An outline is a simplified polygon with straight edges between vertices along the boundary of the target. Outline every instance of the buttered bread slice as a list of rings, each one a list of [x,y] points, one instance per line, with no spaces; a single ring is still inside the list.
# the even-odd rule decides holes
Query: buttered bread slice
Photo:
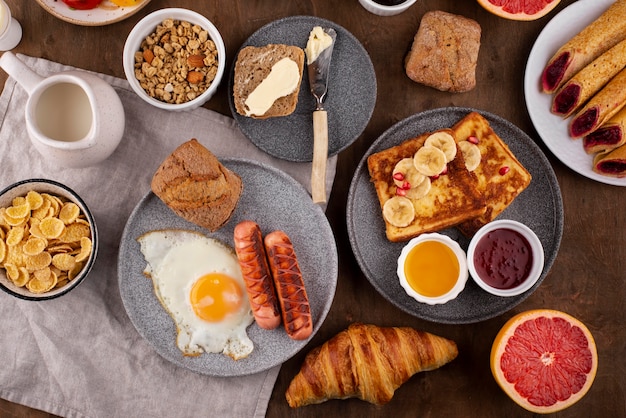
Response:
[[[259,119],[264,119],[272,117],[287,116],[295,111],[298,101],[298,95],[303,74],[305,53],[302,48],[296,46],[281,44],[269,44],[261,47],[249,46],[240,49],[234,67],[233,90],[233,99],[236,111],[241,115]]]
[[[481,155],[481,161],[474,171],[477,181],[477,187],[484,198],[487,208],[483,214],[472,219],[464,222],[457,226],[463,234],[470,237],[482,226],[493,220],[509,206],[513,201],[531,183],[531,175],[515,156],[509,148],[498,135],[494,132],[489,123],[483,116],[476,112],[471,112],[453,126],[452,129],[458,143],[469,142],[475,143]]]
[[[367,162],[371,180],[376,190],[386,227],[386,235],[389,241],[396,242],[406,241],[423,233],[432,232],[456,225],[482,215],[486,209],[485,201],[477,186],[477,177],[466,168],[466,154],[468,164],[477,164],[476,154],[466,153],[457,143],[454,130],[444,129],[406,140],[400,144],[369,156]]]

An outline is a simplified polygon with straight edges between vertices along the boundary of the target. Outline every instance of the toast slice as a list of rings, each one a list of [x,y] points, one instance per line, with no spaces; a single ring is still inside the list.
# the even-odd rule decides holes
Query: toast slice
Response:
[[[387,239],[392,242],[399,242],[406,241],[423,233],[433,232],[462,223],[482,215],[486,209],[485,201],[478,189],[476,176],[467,170],[463,156],[457,145],[456,157],[447,163],[447,172],[435,178],[426,178],[431,181],[431,188],[426,195],[416,199],[410,198],[415,210],[415,216],[412,222],[404,227],[394,226],[383,217],[385,222]],[[382,210],[386,202],[397,195],[398,188],[394,182],[393,171],[397,163],[404,158],[412,158],[432,133],[426,133],[417,137],[409,139],[398,145],[371,155],[367,159],[369,173],[377,193],[381,209]],[[440,130],[439,132],[446,132],[454,136],[454,132],[450,130]]]
[[[481,227],[493,220],[512,203],[515,198],[530,184],[532,176],[517,159],[509,148],[493,130],[487,120],[477,112],[471,112],[452,127],[457,142],[463,141],[473,137],[477,139],[481,155],[481,162],[473,172],[477,180],[477,188],[484,197],[487,208],[483,214],[472,219],[463,222],[456,227],[465,235],[471,237]]]
[[[299,92],[303,74],[305,53],[300,47],[282,44],[269,44],[261,47],[249,46],[242,48],[238,54],[234,69],[233,90],[234,105],[238,114],[258,119],[264,119],[272,117],[286,116],[294,112],[297,105]],[[269,74],[273,66],[283,58],[289,58],[297,64],[299,72],[299,80],[297,86],[293,92],[287,95],[277,98],[269,109],[262,115],[248,114],[245,102],[248,97]]]

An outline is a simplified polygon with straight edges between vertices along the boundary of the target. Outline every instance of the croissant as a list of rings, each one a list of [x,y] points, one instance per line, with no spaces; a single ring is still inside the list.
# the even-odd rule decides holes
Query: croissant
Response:
[[[384,327],[355,323],[322,345],[313,349],[306,357],[300,371],[292,380],[286,392],[287,403],[293,408],[325,402],[330,399],[343,399],[355,397],[377,405],[385,404],[391,400],[396,389],[417,372],[436,369],[451,361],[457,356],[458,352],[455,342],[426,332],[419,331],[406,327]]]

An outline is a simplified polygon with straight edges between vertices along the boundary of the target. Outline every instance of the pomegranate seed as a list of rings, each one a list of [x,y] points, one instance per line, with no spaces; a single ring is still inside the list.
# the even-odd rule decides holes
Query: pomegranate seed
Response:
[[[475,136],[471,136],[467,138],[468,142],[475,144],[478,144],[479,141],[477,137]]]
[[[407,190],[411,188],[411,186],[409,182],[408,181],[404,181],[402,185],[402,189]]]
[[[444,175],[447,174],[448,170],[448,166],[446,165],[442,172],[441,171],[440,175]]]
[[[405,177],[403,173],[399,172],[396,173],[392,175],[395,180],[402,181],[403,181]]]
[[[401,196],[406,196],[407,192],[406,190],[401,188],[397,188],[396,191],[396,195]]]
[[[440,174],[436,174],[438,175],[430,176],[431,181],[432,180],[435,180],[439,178]]]
[[[509,172],[510,168],[508,166],[504,166],[500,168],[499,173],[500,175],[504,175]]]

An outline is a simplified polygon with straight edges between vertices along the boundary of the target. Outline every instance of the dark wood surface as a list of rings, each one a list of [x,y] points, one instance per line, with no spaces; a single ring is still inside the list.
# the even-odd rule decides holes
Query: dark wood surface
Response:
[[[595,382],[590,391],[579,403],[556,415],[562,417],[602,416],[626,416],[625,306],[626,290],[626,189],[592,181],[575,173],[557,160],[542,143],[528,116],[523,95],[523,77],[526,60],[536,37],[553,15],[575,1],[565,0],[547,17],[531,22],[515,22],[492,16],[472,0],[420,0],[406,12],[394,17],[381,17],[370,14],[355,0],[231,0],[225,1],[153,0],[140,12],[121,22],[101,27],[83,27],[64,22],[49,14],[34,1],[6,0],[24,30],[23,39],[15,51],[124,78],[121,55],[126,36],[137,21],[151,11],[167,7],[186,7],[202,13],[215,23],[225,39],[229,69],[238,48],[255,30],[277,18],[294,15],[312,15],[329,19],[343,26],[358,38],[370,55],[377,75],[378,99],[371,121],[359,139],[339,156],[336,178],[327,213],[337,241],[339,254],[339,277],[335,299],[326,321],[309,345],[282,367],[269,404],[267,417],[372,416],[418,416],[441,417],[458,416],[505,417],[533,415],[516,406],[499,388],[490,373],[489,354],[494,337],[506,320],[516,313],[533,308],[550,308],[565,311],[586,323],[595,337],[599,354],[599,366]],[[345,208],[349,186],[356,166],[372,142],[392,124],[417,112],[445,106],[467,106],[495,113],[510,121],[529,134],[547,155],[557,175],[563,198],[565,214],[564,232],[558,255],[550,273],[534,294],[509,312],[493,319],[470,325],[443,325],[420,320],[401,311],[381,297],[363,275],[352,253],[345,224]],[[299,369],[306,353],[355,321],[387,326],[409,326],[451,338],[457,342],[460,353],[458,358],[440,370],[416,375],[398,389],[392,401],[383,408],[359,400],[332,401],[291,411],[284,398],[286,386]],[[444,10],[478,20],[483,30],[477,73],[477,87],[471,92],[460,94],[444,93],[412,82],[404,73],[403,62],[423,14],[430,10]],[[0,400],[0,417],[51,417],[46,413]],[[230,115],[225,81],[206,107]],[[1,71],[0,82],[4,83],[6,75]]]

